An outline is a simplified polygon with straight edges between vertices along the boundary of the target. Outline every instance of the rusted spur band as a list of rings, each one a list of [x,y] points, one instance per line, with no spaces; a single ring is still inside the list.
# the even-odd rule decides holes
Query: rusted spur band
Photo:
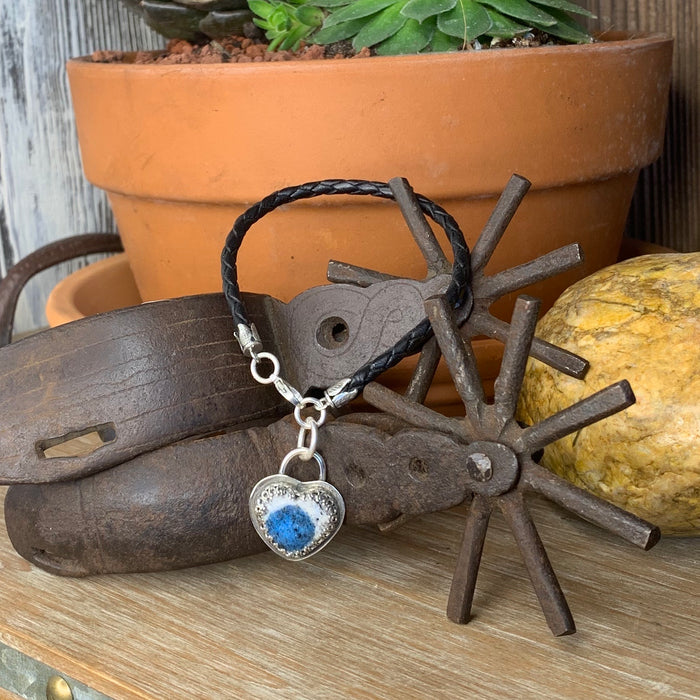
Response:
[[[254,382],[230,332],[230,317],[222,295],[215,294],[158,302],[102,314],[36,334],[0,349],[0,483],[45,483],[76,478],[117,465],[136,456],[187,437],[258,421],[268,424],[286,411],[286,405],[275,391]],[[9,343],[17,299],[26,282],[36,273],[56,263],[87,254],[120,250],[122,245],[115,234],[85,234],[49,244],[21,261],[0,282],[0,340]],[[101,446],[88,454],[60,457],[62,443],[88,435]],[[262,334],[273,348],[262,296],[246,295],[246,301]]]
[[[251,524],[248,512],[248,495],[255,482],[276,469],[298,430],[285,418],[265,427],[254,427],[178,442],[138,456],[120,465],[73,481],[49,484],[20,484],[9,487],[5,503],[7,530],[15,550],[30,562],[52,573],[67,576],[167,570],[228,560],[267,550]],[[381,414],[351,415],[323,427],[323,450],[328,458],[328,480],[341,492],[346,504],[346,524],[378,524],[395,518],[400,513],[418,514],[442,510],[461,503],[468,494],[468,475],[464,467],[464,447],[436,431],[417,430],[395,418]],[[301,478],[309,478],[301,466],[295,473]]]
[[[84,319],[33,335],[0,350],[0,483],[37,483],[72,479],[119,464],[135,456],[181,439],[252,421],[270,422],[286,412],[286,404],[273,389],[257,384],[250,375],[247,361],[240,353],[230,332],[230,319],[222,294],[213,294],[163,301],[114,311]],[[84,456],[52,456],[57,445],[88,434],[102,441],[102,447]],[[262,332],[274,348],[262,310],[263,298],[256,294],[245,297]]]
[[[119,252],[123,250],[121,240],[117,234],[105,233],[87,233],[52,242],[34,251],[8,270],[6,276],[0,280],[0,348],[11,342],[16,305],[22,290],[30,279],[38,273],[60,263],[80,257],[93,254]]]

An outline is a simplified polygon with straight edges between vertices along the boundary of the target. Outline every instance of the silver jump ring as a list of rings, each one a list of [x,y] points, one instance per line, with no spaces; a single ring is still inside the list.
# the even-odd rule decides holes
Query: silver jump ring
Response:
[[[302,426],[298,436],[297,444],[297,448],[304,449],[305,453],[302,457],[300,454],[300,459],[304,461],[309,461],[313,456],[316,451],[318,433],[318,429],[314,420],[310,427]],[[308,445],[306,442],[307,433],[309,436]]]
[[[255,355],[251,361],[250,368],[252,375],[256,381],[262,384],[273,384],[279,377],[280,367],[280,363],[277,357],[271,353],[267,352],[260,352],[255,354]],[[273,370],[269,376],[264,377],[259,374],[257,368],[257,363],[265,358],[273,364]]]
[[[296,448],[287,453],[283,459],[280,466],[279,473],[284,474],[286,473],[286,469],[290,462],[296,457],[298,457],[303,460],[303,456],[306,452],[306,448]],[[326,467],[324,459],[318,452],[314,452],[313,457],[317,462],[319,469],[319,481],[326,481]]]
[[[326,419],[327,411],[326,407],[317,399],[311,397],[307,397],[294,407],[294,417],[300,427],[305,428],[310,428],[314,423],[317,427],[323,425]],[[310,416],[302,419],[301,411],[309,406],[313,407],[319,414],[317,418]]]

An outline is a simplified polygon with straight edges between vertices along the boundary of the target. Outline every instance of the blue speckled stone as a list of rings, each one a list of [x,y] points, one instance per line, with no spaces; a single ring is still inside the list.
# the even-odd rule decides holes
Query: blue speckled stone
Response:
[[[287,505],[270,513],[265,523],[268,533],[279,546],[289,552],[301,550],[313,540],[315,533],[315,527],[309,515],[299,506]]]

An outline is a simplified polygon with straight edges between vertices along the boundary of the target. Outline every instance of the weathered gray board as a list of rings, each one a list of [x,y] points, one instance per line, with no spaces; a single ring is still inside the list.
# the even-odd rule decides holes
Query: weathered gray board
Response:
[[[642,171],[628,219],[628,232],[635,238],[667,246],[680,251],[689,252],[700,250],[700,61],[698,57],[698,34],[700,30],[700,0],[583,0],[583,4],[596,14],[597,18],[592,25],[594,29],[628,30],[632,32],[655,31],[665,33],[675,38],[672,82],[665,142],[663,155],[657,162]]]
[[[105,195],[87,183],[82,172],[64,65],[68,57],[87,54],[99,48],[157,48],[164,42],[115,0],[31,0],[27,2],[0,0],[0,276],[13,263],[49,241],[83,232],[115,230]],[[20,331],[45,325],[43,310],[46,296],[57,281],[81,262],[43,273],[27,291],[20,302],[16,327]]]

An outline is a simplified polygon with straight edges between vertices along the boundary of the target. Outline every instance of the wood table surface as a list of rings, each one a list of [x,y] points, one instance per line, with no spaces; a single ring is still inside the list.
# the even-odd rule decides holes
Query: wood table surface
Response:
[[[554,639],[546,625],[511,535],[499,513],[493,516],[476,591],[473,621],[462,627],[446,620],[445,606],[466,508],[420,517],[387,534],[373,529],[344,528],[331,545],[309,561],[288,563],[270,553],[182,571],[73,579],[56,577],[33,567],[14,552],[4,530],[0,533],[0,643],[18,651],[111,698],[187,699],[350,698],[379,700],[425,698],[700,698],[698,659],[700,636],[698,586],[700,539],[665,539],[646,553],[538,498],[530,501],[534,518],[578,624],[576,635]]]

